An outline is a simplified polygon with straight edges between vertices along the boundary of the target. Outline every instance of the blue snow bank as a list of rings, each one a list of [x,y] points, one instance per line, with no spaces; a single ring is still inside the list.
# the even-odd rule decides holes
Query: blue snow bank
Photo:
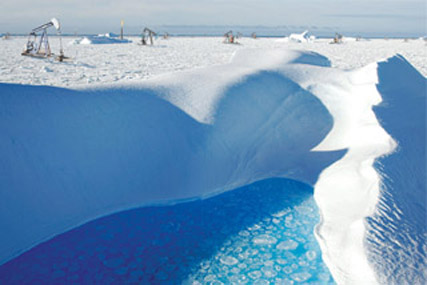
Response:
[[[315,199],[320,209],[321,219],[316,232],[324,260],[337,282],[425,283],[426,252],[425,248],[426,130],[426,79],[400,56],[356,70],[343,71],[331,68],[327,59],[317,54],[279,50],[241,50],[229,64],[163,76],[134,85],[101,86],[77,90],[52,87],[0,84],[0,229],[0,265],[41,242],[97,218],[135,208],[157,205],[170,205],[202,199],[272,177],[289,178],[315,186]],[[199,281],[205,273],[201,271],[192,277]],[[262,236],[261,243],[272,242]],[[234,263],[234,259],[228,258],[224,263]],[[14,266],[13,260],[2,267]],[[308,278],[307,273],[294,278]]]
[[[201,197],[206,197],[271,177],[285,177],[313,184],[322,170],[342,156],[345,151],[315,152],[310,150],[321,142],[333,126],[333,120],[328,111],[316,97],[282,74],[267,70],[257,70],[224,87],[215,104],[215,120],[209,124],[197,120],[182,109],[164,99],[166,93],[174,92],[173,88],[147,84],[143,86],[129,86],[76,90],[42,86],[28,86],[12,84],[0,84],[0,158],[0,227],[2,231],[0,238],[0,264],[45,240],[95,218],[127,209],[148,205],[169,203]],[[315,55],[310,55],[319,62]]]
[[[116,35],[109,33],[108,33],[104,35],[90,36],[85,37],[72,41],[73,44],[81,44],[85,45],[94,44],[121,44],[130,43],[133,41],[125,39],[121,39]]]
[[[395,152],[377,161],[377,167],[383,175],[383,181],[384,185],[378,212],[369,222],[369,228],[368,239],[370,247],[370,258],[380,276],[380,281],[385,284],[426,284],[427,278],[425,269],[427,265],[426,238],[427,228],[426,219],[427,215],[426,208],[426,104],[427,80],[401,56],[396,56],[384,62],[379,62],[378,72],[379,82],[377,87],[384,101],[378,106],[374,108],[376,115],[384,128],[398,143],[398,147]]]

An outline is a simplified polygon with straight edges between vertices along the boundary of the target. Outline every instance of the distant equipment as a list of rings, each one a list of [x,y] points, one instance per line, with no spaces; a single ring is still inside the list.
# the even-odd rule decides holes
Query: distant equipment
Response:
[[[331,43],[335,44],[339,44],[343,43],[343,36],[341,34],[337,33],[336,33],[334,38],[332,42]]]
[[[121,20],[121,27],[120,40],[123,40],[123,34],[124,24],[124,20]]]
[[[224,34],[224,43],[233,44],[240,44],[235,40],[240,36],[242,35],[240,33],[238,33],[237,36],[234,36],[233,32],[231,30],[229,31],[228,32]]]
[[[5,40],[9,40],[11,38],[10,33],[7,33],[1,37],[3,38],[1,39]]]
[[[148,39],[150,40],[150,44],[153,45],[153,36],[154,36],[158,35],[153,31],[150,29],[146,27],[143,31],[142,34],[142,40],[141,44],[143,45],[147,45],[147,41]]]
[[[20,55],[35,57],[40,58],[46,58],[54,56],[54,55],[51,51],[50,45],[48,40],[48,36],[47,29],[53,26],[57,31],[59,38],[60,44],[60,48],[59,55],[55,59],[61,62],[70,58],[64,56],[61,34],[60,26],[60,22],[56,18],[52,18],[51,21],[38,27],[33,29],[29,34],[28,39],[25,50]]]

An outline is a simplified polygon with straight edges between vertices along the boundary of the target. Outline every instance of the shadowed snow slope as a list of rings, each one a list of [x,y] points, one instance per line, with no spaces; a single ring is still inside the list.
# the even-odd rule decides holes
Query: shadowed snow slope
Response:
[[[274,51],[249,64],[238,63],[207,70],[174,75],[139,86],[125,86],[77,90],[71,90],[52,87],[0,84],[0,123],[1,135],[0,146],[2,161],[0,167],[0,226],[3,230],[0,239],[0,263],[4,262],[39,242],[94,218],[129,208],[156,203],[161,203],[210,195],[241,186],[260,179],[276,176],[285,176],[314,184],[321,170],[342,156],[341,152],[328,153],[311,151],[331,130],[333,123],[331,115],[316,97],[275,70],[265,71],[264,67],[298,60],[299,53],[286,53]],[[313,61],[318,63],[321,56],[311,54]],[[249,56],[257,55],[251,50]]]
[[[426,247],[426,126],[426,79],[401,56],[397,56],[379,64],[378,72],[379,78],[378,89],[383,98],[383,102],[378,106],[374,108],[376,115],[385,129],[398,143],[398,147],[395,153],[379,159],[377,165],[384,178],[383,191],[376,215],[369,222],[369,228],[368,239],[371,250],[370,259],[379,272],[383,272],[380,281],[385,284],[427,284],[426,268],[427,264]]]

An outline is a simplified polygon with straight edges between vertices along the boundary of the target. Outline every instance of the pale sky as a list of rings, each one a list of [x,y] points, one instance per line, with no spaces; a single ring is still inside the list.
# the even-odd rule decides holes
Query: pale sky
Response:
[[[417,35],[422,36],[426,34],[426,28],[427,0],[421,0],[261,0],[113,0],[60,0],[56,1],[42,0],[0,0],[0,32],[27,33],[34,27],[48,21],[53,17],[60,19],[64,32],[69,33],[77,32],[82,33],[99,33],[111,31],[118,33],[121,19],[124,19],[128,33],[146,26],[173,25],[205,25],[284,26],[293,27],[297,31],[303,27],[326,27],[344,32],[351,32],[360,34],[373,33],[388,35],[397,34]]]

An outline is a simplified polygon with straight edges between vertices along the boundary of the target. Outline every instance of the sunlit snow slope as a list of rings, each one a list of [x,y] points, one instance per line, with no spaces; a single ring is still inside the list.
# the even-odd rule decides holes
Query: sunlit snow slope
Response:
[[[344,71],[328,67],[330,62],[319,54],[278,50],[241,50],[229,64],[167,75],[132,85],[117,85],[76,89],[8,84],[0,84],[0,157],[0,228],[4,229],[0,239],[0,264],[46,239],[100,216],[143,205],[174,202],[185,199],[209,196],[270,177],[287,177],[315,185],[315,196],[322,218],[316,232],[325,261],[336,281],[343,283],[375,283],[378,275],[368,260],[365,248],[365,218],[373,214],[380,196],[380,175],[374,170],[374,161],[378,157],[392,152],[396,144],[380,125],[371,107],[382,102],[376,86],[379,81],[377,63],[358,70]]]

